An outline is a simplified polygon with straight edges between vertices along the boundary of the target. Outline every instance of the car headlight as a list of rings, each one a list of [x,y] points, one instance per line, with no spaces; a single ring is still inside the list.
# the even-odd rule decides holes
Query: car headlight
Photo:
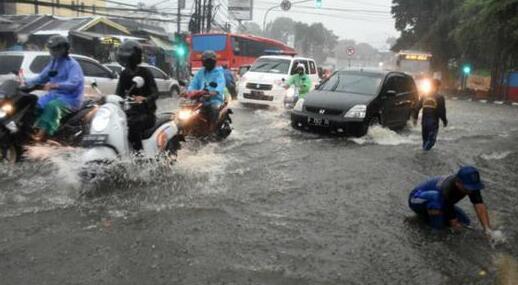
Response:
[[[96,132],[100,132],[104,130],[107,127],[110,120],[111,112],[110,110],[102,108],[100,108],[97,112],[92,122],[92,129]]]
[[[357,118],[362,119],[366,117],[367,106],[365,105],[356,105],[350,109],[345,115],[344,117],[347,118]]]
[[[304,100],[305,99],[299,99],[295,105],[293,109],[294,111],[298,111],[301,112],[303,108]]]

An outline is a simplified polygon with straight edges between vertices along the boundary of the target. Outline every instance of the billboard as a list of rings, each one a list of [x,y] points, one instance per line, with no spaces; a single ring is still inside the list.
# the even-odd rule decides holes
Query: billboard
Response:
[[[253,2],[253,0],[228,0],[228,9],[230,14],[234,16],[237,20],[243,20],[247,21],[252,20]]]

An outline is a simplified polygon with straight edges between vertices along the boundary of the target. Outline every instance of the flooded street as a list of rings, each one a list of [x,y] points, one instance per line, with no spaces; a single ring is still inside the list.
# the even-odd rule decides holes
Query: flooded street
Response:
[[[447,101],[450,126],[440,130],[437,146],[429,153],[422,152],[420,128],[411,126],[399,134],[379,127],[372,128],[366,137],[357,139],[330,137],[292,130],[288,114],[280,111],[248,109],[234,104],[234,131],[227,140],[219,143],[186,142],[173,166],[154,163],[128,165],[122,180],[106,186],[103,192],[92,197],[82,196],[78,172],[81,149],[31,148],[28,161],[12,168],[0,164],[0,284],[509,284],[518,284],[518,139],[518,107],[461,101]],[[487,187],[483,192],[493,226],[504,234],[496,244],[491,244],[484,236],[468,198],[460,204],[473,221],[474,229],[455,234],[432,233],[431,229],[419,223],[407,205],[408,194],[414,186],[430,176],[450,174],[466,163],[478,166]],[[162,99],[161,109],[171,109],[170,99]]]

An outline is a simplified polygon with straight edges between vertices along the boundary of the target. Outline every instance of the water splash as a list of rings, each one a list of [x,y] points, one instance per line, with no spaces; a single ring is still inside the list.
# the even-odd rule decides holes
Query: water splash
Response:
[[[396,132],[389,129],[379,126],[375,126],[370,128],[366,136],[359,138],[355,138],[349,139],[359,145],[369,144],[386,145],[392,146],[406,144],[419,144],[418,136],[411,133],[406,135],[396,133]]]
[[[493,152],[486,154],[482,154],[481,157],[482,158],[485,160],[501,160],[506,158],[513,153],[510,151],[505,151],[503,152]]]

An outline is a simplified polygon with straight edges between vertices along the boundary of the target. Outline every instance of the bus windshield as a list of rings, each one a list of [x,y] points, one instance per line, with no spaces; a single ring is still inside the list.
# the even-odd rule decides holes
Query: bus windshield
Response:
[[[207,50],[218,51],[223,51],[226,47],[226,41],[227,35],[194,35],[192,39],[192,50],[195,52],[203,52]]]

